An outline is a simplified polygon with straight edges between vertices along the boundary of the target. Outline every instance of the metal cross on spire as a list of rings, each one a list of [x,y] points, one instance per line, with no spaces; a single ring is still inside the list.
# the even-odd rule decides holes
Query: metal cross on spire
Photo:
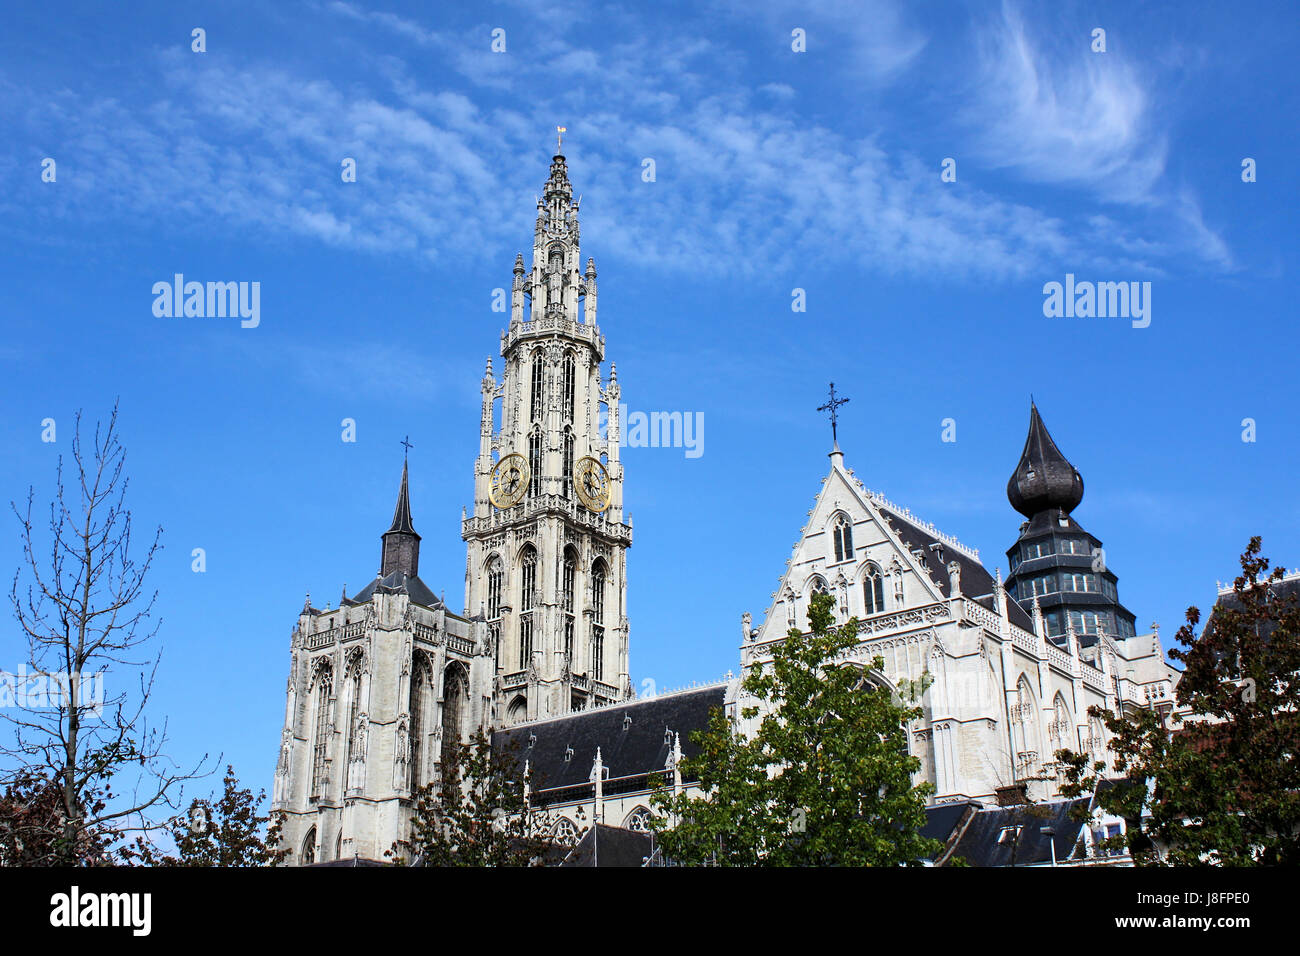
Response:
[[[404,447],[404,461],[409,455],[409,449],[414,446],[409,441],[409,435],[406,435],[400,444]]]
[[[834,383],[830,382],[830,398],[828,402],[817,409],[820,412],[829,411],[829,415],[832,427],[833,441],[837,444],[837,412],[839,407],[849,402],[850,398],[836,398]]]
[[[562,134],[567,131],[567,127],[561,126],[557,126],[557,154],[562,153]]]

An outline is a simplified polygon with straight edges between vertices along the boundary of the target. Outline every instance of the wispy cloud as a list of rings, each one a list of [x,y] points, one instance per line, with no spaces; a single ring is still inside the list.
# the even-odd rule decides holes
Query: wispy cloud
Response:
[[[1092,53],[1087,30],[1054,31],[1052,41],[1033,35],[1014,5],[1004,1],[1000,17],[977,28],[979,74],[974,85],[979,98],[968,119],[982,130],[981,145],[984,158],[994,166],[1013,167],[1030,180],[1085,185],[1119,201],[1144,202],[1164,170],[1167,145],[1164,135],[1153,125],[1151,96],[1133,67],[1119,52]]]
[[[0,89],[5,105],[39,102],[16,119],[31,142],[59,143],[67,164],[56,203],[21,191],[10,200],[38,214],[134,220],[147,216],[154,228],[285,234],[374,253],[402,252],[436,259],[510,255],[528,233],[531,199],[545,172],[538,142],[556,116],[581,118],[569,154],[584,204],[586,235],[600,235],[602,249],[659,269],[772,274],[813,263],[848,264],[929,277],[1020,277],[1066,257],[1077,263],[1153,261],[1175,249],[1146,228],[1108,217],[1105,230],[968,186],[954,191],[941,183],[931,162],[879,145],[876,138],[820,124],[788,106],[792,89],[781,83],[749,88],[715,37],[636,38],[594,50],[561,31],[535,41],[528,57],[491,54],[487,35],[444,34],[402,17],[332,1],[326,11],[421,47],[436,47],[455,74],[433,87],[389,47],[346,84],[283,67],[169,53],[156,60],[156,89],[38,94],[12,81]],[[1129,74],[1049,73],[1009,7],[992,62],[993,96],[1009,97],[1003,129],[991,139],[1013,138],[1023,148],[991,159],[1045,179],[1096,184],[1126,177],[1125,194],[1136,196],[1163,164],[1144,137],[1145,100]],[[880,76],[903,69],[926,42],[882,1],[879,34],[896,55],[874,68]],[[1198,233],[1194,253],[1214,261],[1227,254],[1188,198],[1169,217]],[[855,20],[848,6],[831,6],[816,13],[828,23]],[[345,185],[339,175],[343,157],[356,158],[359,182]],[[759,9],[773,23],[787,16],[777,3]],[[656,182],[642,181],[642,161],[655,160]]]

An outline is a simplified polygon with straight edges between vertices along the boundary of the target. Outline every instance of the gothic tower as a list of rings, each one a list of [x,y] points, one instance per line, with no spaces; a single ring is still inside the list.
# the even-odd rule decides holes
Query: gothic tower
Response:
[[[1007,551],[1011,573],[1007,590],[1027,612],[1033,613],[1035,600],[1040,605],[1049,638],[1064,639],[1071,626],[1084,648],[1095,644],[1101,631],[1118,640],[1135,636],[1135,616],[1118,602],[1117,576],[1107,566],[1101,541],[1084,530],[1070,514],[1082,500],[1084,487],[1081,475],[1062,454],[1048,432],[1035,405],[1031,402],[1030,427],[1022,455],[1006,489],[1010,503],[1029,520],[1021,525],[1019,540]]]
[[[486,621],[495,647],[494,727],[563,713],[630,696],[625,551],[631,545],[632,527],[623,517],[623,469],[619,459],[619,388],[613,364],[606,384],[601,383],[606,341],[596,324],[597,292],[594,259],[581,268],[578,212],[563,155],[555,155],[538,205],[531,269],[526,272],[522,255],[515,257],[509,325],[501,337],[502,381],[496,382],[490,358],[483,381],[480,449],[475,463],[474,514],[464,517],[462,535],[467,547],[465,616]]]
[[[488,728],[493,686],[492,648],[486,623],[454,615],[418,576],[420,539],[412,523],[407,466],[405,461],[391,526],[382,536],[379,574],[351,598],[344,589],[336,608],[304,605],[293,628],[286,709],[272,799],[273,809],[284,814],[283,843],[293,851],[288,863],[299,864],[360,858],[381,861],[396,841],[405,839],[417,790],[438,778],[445,746]]]

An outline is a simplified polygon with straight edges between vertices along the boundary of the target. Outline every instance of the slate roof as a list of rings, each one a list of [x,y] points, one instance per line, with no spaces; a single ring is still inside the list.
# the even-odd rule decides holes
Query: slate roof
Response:
[[[599,824],[586,830],[581,839],[560,865],[564,867],[642,867],[652,851],[653,843],[650,833],[625,829],[604,824]]]
[[[378,588],[405,591],[412,602],[431,608],[441,607],[441,601],[423,581],[414,575],[408,575],[401,571],[394,571],[384,577],[377,577],[359,592],[345,601],[350,605],[363,604],[369,602]]]
[[[881,506],[881,511],[891,519],[891,526],[909,550],[920,551],[924,559],[924,566],[946,600],[950,595],[950,583],[946,565],[955,560],[960,565],[961,591],[991,612],[995,608],[993,597],[995,580],[979,561],[935,537],[887,507]],[[1011,622],[1030,632],[1034,631],[1032,617],[1008,596],[1005,601]],[[932,549],[932,545],[940,546],[938,550]]]
[[[408,466],[404,459],[403,468],[399,492],[392,523],[388,533],[400,533],[412,535],[418,540],[420,536],[415,532],[412,521],[409,500]]]
[[[355,857],[351,858],[326,861],[308,864],[308,867],[388,867],[394,864],[378,860],[367,858]]]
[[[1088,810],[1092,797],[1084,798],[1041,804],[983,808],[974,815],[956,842],[951,858],[963,858],[970,866],[989,867],[1021,866],[1051,863],[1053,841],[1057,862],[1065,861],[1072,853],[1085,821],[1072,818],[1075,808]],[[1000,843],[1004,829],[1015,826],[1021,827],[1015,838]],[[1042,827],[1052,827],[1055,832],[1051,837],[1040,832]]]
[[[706,728],[710,710],[724,706],[727,685],[722,684],[603,707],[563,717],[521,724],[492,734],[494,749],[513,747],[515,760],[528,762],[535,792],[567,787],[587,787],[598,747],[610,780],[663,771],[673,744],[667,733],[680,734],[683,755],[690,758],[700,750],[690,739],[691,732]]]
[[[961,820],[973,808],[978,811],[982,806],[978,801],[961,800],[963,801],[940,804],[926,808],[926,823],[919,832],[921,836],[946,841],[953,834]]]
[[[1279,603],[1300,601],[1300,575],[1293,575],[1276,582],[1270,582],[1268,586],[1274,596],[1273,601]],[[1223,610],[1241,611],[1243,606],[1233,590],[1225,594],[1220,594],[1207,619],[1206,629],[1211,628],[1216,611]],[[1276,626],[1272,621],[1264,626],[1261,636],[1267,641]]]

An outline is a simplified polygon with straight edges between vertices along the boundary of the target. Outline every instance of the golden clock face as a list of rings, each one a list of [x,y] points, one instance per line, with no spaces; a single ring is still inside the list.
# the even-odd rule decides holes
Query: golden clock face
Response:
[[[599,460],[591,457],[584,457],[577,462],[574,470],[573,481],[578,498],[585,507],[594,512],[602,512],[609,506],[611,493],[610,480],[606,470]]]
[[[531,476],[528,462],[521,454],[513,453],[500,459],[494,467],[491,475],[490,498],[493,505],[500,509],[505,509],[519,503],[525,497]]]

